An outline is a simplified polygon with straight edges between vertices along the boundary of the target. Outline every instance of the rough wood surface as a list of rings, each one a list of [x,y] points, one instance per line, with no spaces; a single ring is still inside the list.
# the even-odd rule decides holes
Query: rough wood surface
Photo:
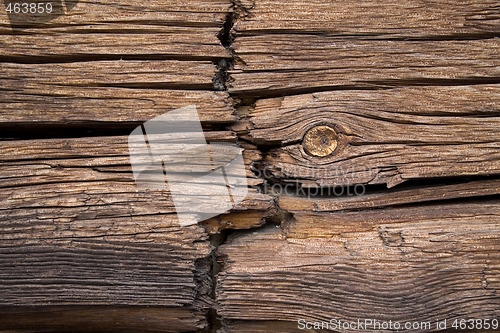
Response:
[[[319,212],[368,209],[373,208],[411,204],[435,201],[456,199],[470,197],[475,197],[490,196],[500,194],[500,180],[496,179],[490,180],[486,180],[472,181],[453,184],[427,184],[424,186],[413,186],[409,188],[379,191],[361,195],[348,195],[345,193],[336,197],[316,197],[313,199],[305,197],[283,195],[279,197],[279,207],[284,210],[291,211],[295,211],[300,210],[304,211]]]
[[[114,57],[127,56],[140,57],[160,56],[181,59],[211,59],[228,57],[229,55],[218,39],[218,35],[230,10],[231,2],[227,0],[152,1],[141,3],[131,3],[125,0],[114,1],[101,0],[99,1],[66,1],[67,12],[62,16],[62,7],[53,13],[35,16],[9,16],[3,9],[0,13],[1,58],[17,60],[39,58],[69,59],[77,57]]]
[[[467,0],[463,1],[441,0],[366,0],[354,2],[348,0],[332,1],[314,0],[310,1],[298,0],[243,0],[237,2],[236,10],[240,12],[241,18],[235,23],[234,30],[237,35],[255,35],[275,32],[293,34],[303,33],[335,35],[349,37],[379,37],[394,38],[409,37],[426,38],[442,36],[453,37],[483,35],[488,35],[499,31],[499,15],[498,2],[491,0]]]
[[[38,210],[47,207],[45,214],[55,219],[59,216],[64,220],[68,218],[131,217],[143,217],[149,215],[165,216],[175,218],[175,209],[168,190],[142,188],[135,184],[130,165],[128,149],[128,137],[92,137],[88,138],[11,141],[0,142],[0,160],[2,164],[0,171],[1,215],[6,219],[13,218],[8,214],[15,214],[17,219],[28,218]],[[241,211],[266,216],[274,205],[272,197],[259,193],[255,187],[263,180],[252,177],[252,171],[248,170],[249,193],[246,199],[234,208],[234,212]],[[234,142],[235,138],[231,131],[205,132],[208,141],[227,142]],[[244,159],[248,165],[253,162],[252,150],[244,151]],[[211,204],[211,199],[207,198],[207,205]],[[262,223],[259,218],[255,223]],[[247,219],[243,224],[250,223]]]
[[[0,306],[14,313],[14,318],[24,318],[20,324],[13,321],[3,321],[0,327],[31,327],[38,325],[60,329],[78,329],[78,322],[68,317],[85,312],[84,319],[102,328],[117,330],[124,325],[134,326],[134,317],[142,314],[148,318],[142,325],[145,330],[180,331],[201,328],[207,325],[205,317],[211,304],[211,248],[206,230],[198,225],[179,227],[169,191],[139,188],[135,183],[130,169],[126,137],[101,137],[94,138],[6,141],[0,142],[0,253],[0,293],[1,297]],[[232,222],[232,228],[245,228],[263,223],[264,218],[271,214],[274,203],[271,197],[259,194],[254,189],[243,203],[235,208],[236,216],[226,215]],[[53,327],[48,324],[54,320],[36,316],[30,319],[32,313],[21,308],[36,305],[41,312],[47,306],[163,306],[163,309],[111,310],[110,318],[124,317],[131,313],[132,318],[110,322],[93,310],[46,310],[47,316],[61,315],[65,318]],[[236,138],[228,131],[206,133],[208,140],[231,142]],[[217,220],[211,224],[211,233],[217,232],[219,225]]]
[[[300,332],[296,320],[355,320],[362,317],[398,321],[500,317],[500,183],[500,77],[499,64],[500,8],[496,0],[365,0],[359,1],[179,0],[136,3],[124,0],[54,1],[54,15],[8,15],[3,8],[15,0],[6,0],[0,7],[0,332],[110,331],[115,332]],[[188,227],[179,227],[171,194],[166,190],[139,187],[133,180],[126,135],[138,125],[165,112],[189,105],[197,106],[207,141],[237,144],[242,148],[250,190],[247,198],[230,211]],[[317,194],[316,188],[330,189],[337,185],[368,185],[366,194],[358,196]],[[195,203],[208,210],[217,208],[219,199],[207,196]],[[195,154],[180,151],[178,156],[206,169]],[[279,193],[281,187],[290,185],[295,194]]]
[[[500,43],[499,39],[463,40],[429,40],[425,41],[389,40],[365,40],[303,34],[298,35],[278,34],[262,35],[236,38],[232,46],[238,59],[231,72],[231,80],[228,85],[230,93],[257,96],[278,95],[345,88],[372,88],[388,86],[415,85],[432,85],[499,82],[500,73],[499,69]]]
[[[434,322],[439,318],[495,318],[499,315],[500,301],[497,291],[500,286],[499,221],[500,208],[498,200],[417,206],[409,208],[392,208],[351,212],[320,213],[294,210],[293,215],[281,228],[270,226],[258,233],[249,232],[230,240],[219,249],[226,261],[218,280],[217,291],[221,317],[232,320],[277,320],[295,322],[300,319],[329,321],[333,318],[356,321],[360,317],[380,320],[407,321],[413,320]]]
[[[477,86],[400,88],[372,91],[335,91],[259,100],[249,115],[248,134],[255,144],[273,148],[266,153],[262,167],[265,176],[298,183],[308,187],[359,184],[376,184],[385,183],[390,187],[409,179],[471,175],[487,175],[500,173],[499,152],[499,111],[500,91],[497,85],[475,85]],[[326,124],[338,128],[341,143],[332,155],[325,157],[311,156],[304,151],[301,139],[310,128]]]
[[[53,332],[57,331],[66,332],[164,332],[178,332],[195,331],[204,326],[204,318],[193,316],[190,310],[186,308],[172,308],[156,306],[141,307],[133,306],[126,307],[94,306],[55,306],[39,307],[0,307],[0,316],[2,320],[0,324],[0,330],[11,333],[32,332]],[[15,327],[15,330],[9,329]]]
[[[441,84],[456,84],[464,81],[477,82],[498,82],[499,40],[492,38],[500,33],[500,11],[496,2],[491,0],[445,1],[441,0],[361,1],[312,1],[294,0],[290,1],[246,0],[237,2],[236,10],[237,16],[232,30],[234,41],[231,46],[236,59],[228,87],[233,94],[257,96],[279,95],[353,87],[371,88],[390,85]]]
[[[0,117],[0,127],[24,126],[57,125],[61,126],[76,125],[91,127],[100,126],[134,126],[171,110],[189,105],[196,105],[203,123],[229,123],[234,121],[232,102],[227,93],[212,91],[216,69],[213,63],[205,61],[93,61],[86,62],[35,64],[25,64],[3,63],[0,67],[0,83],[2,94]]]

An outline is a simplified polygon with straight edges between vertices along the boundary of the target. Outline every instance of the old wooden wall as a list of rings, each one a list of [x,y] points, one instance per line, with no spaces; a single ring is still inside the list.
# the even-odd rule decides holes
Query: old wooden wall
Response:
[[[181,0],[136,2],[101,0],[97,1],[66,1],[59,15],[23,19],[0,9],[0,330],[7,331],[295,332],[300,319],[315,321],[373,319],[384,321],[427,321],[500,317],[500,6],[494,0],[373,0],[353,1]],[[190,227],[177,226],[172,198],[167,191],[139,188],[134,182],[128,155],[127,136],[136,126],[160,114],[187,105],[197,105],[208,142],[233,142],[243,147],[250,187],[248,197],[230,212]],[[319,138],[307,138],[307,132],[324,126],[333,133],[318,132]],[[351,191],[363,189],[363,195],[338,195],[339,186]]]

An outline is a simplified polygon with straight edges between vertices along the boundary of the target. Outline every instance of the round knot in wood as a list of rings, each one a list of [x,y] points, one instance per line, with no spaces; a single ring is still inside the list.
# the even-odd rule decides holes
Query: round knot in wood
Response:
[[[328,126],[322,125],[310,129],[305,135],[302,144],[305,151],[310,155],[318,157],[325,157],[332,154],[335,150],[339,144],[338,140],[339,140],[338,136],[334,129]]]

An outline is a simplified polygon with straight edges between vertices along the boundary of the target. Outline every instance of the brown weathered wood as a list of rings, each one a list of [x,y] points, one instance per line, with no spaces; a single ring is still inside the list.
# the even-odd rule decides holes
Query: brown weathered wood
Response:
[[[281,228],[270,226],[257,233],[246,233],[230,239],[220,250],[224,263],[223,270],[218,279],[217,298],[222,318],[232,320],[272,321],[277,319],[292,323],[300,319],[314,321],[336,319],[354,321],[360,318],[399,321],[432,321],[445,318],[498,318],[500,309],[500,299],[498,295],[500,266],[499,244],[500,226],[500,207],[497,200],[491,201],[473,201],[435,205],[420,205],[415,207],[326,213],[294,210],[292,217]]]
[[[437,0],[428,1],[424,0],[400,0],[396,2],[388,0],[366,0],[354,2],[346,0],[336,1],[306,0],[243,0],[237,2],[236,9],[240,15],[240,19],[235,24],[234,29],[237,35],[255,35],[275,32],[293,34],[307,33],[312,34],[325,34],[349,37],[381,37],[392,38],[411,37],[426,38],[442,36],[452,37],[486,35],[499,31],[498,3],[493,0],[467,0],[463,1]]]
[[[77,125],[91,127],[98,125],[112,127],[141,123],[173,109],[190,105],[196,105],[203,123],[232,123],[235,119],[231,99],[226,92],[208,91],[213,89],[213,79],[217,73],[214,63],[202,61],[93,61],[55,64],[21,64],[5,63],[0,66],[0,85],[3,89],[0,114],[0,126],[12,128],[14,124],[33,127],[39,125]]]
[[[39,207],[31,208],[19,206],[7,214],[2,209],[1,240],[1,306],[18,313],[19,321],[3,320],[0,325],[3,329],[24,327],[31,320],[35,325],[44,318],[34,318],[20,307],[35,307],[43,312],[45,306],[98,305],[110,307],[102,313],[100,322],[106,326],[103,314],[119,306],[161,306],[164,310],[165,318],[151,318],[152,324],[167,327],[171,325],[178,327],[182,325],[200,328],[206,326],[205,315],[210,305],[209,258],[211,250],[204,230],[197,226],[182,228],[175,226],[175,220],[167,215],[115,216],[110,212],[99,216],[90,204],[79,211],[66,207],[69,201],[77,199],[66,193],[62,193],[62,197],[55,201],[59,208]],[[78,330],[78,323],[63,319],[60,323],[73,325]],[[85,198],[81,198],[81,205],[85,205]],[[86,196],[92,202],[92,193]],[[102,202],[106,201],[105,196],[101,196]],[[54,317],[45,321],[55,321]],[[143,309],[144,316],[149,312]]]
[[[230,93],[257,96],[278,95],[345,88],[373,88],[389,86],[414,85],[431,85],[454,84],[468,82],[480,83],[497,82],[500,75],[498,64],[500,44],[499,39],[463,40],[419,40],[415,41],[397,40],[371,40],[344,38],[329,36],[313,36],[306,34],[267,34],[263,35],[237,37],[232,46],[238,59],[231,73],[231,80],[228,85]]]
[[[92,138],[0,141],[0,253],[0,283],[1,307],[22,321],[3,321],[0,328],[47,327],[60,330],[78,328],[78,323],[70,317],[84,312],[84,320],[104,329],[116,330],[134,324],[134,318],[118,320],[118,326],[104,318],[103,313],[110,313],[110,318],[142,315],[148,318],[143,324],[144,330],[180,331],[201,328],[207,325],[205,317],[211,304],[211,248],[206,230],[200,225],[182,227],[178,225],[174,206],[168,191],[139,188],[135,183],[130,167],[126,137],[100,137]],[[225,218],[233,221],[232,227],[246,228],[263,223],[263,219],[271,213],[274,203],[270,197],[251,189],[247,199],[235,208],[236,216],[227,213]],[[233,142],[236,136],[228,131],[205,133],[209,141]],[[108,306],[100,316],[95,309],[83,308],[79,310],[49,308],[63,306]],[[49,317],[31,315],[27,307],[35,306]],[[57,324],[50,324],[58,313],[65,318]],[[215,234],[219,225],[214,222],[209,231]],[[121,306],[135,306],[143,308],[119,310]],[[155,306],[150,315],[145,306]]]
[[[103,0],[86,2],[70,0],[50,16],[8,15],[0,9],[0,137],[10,141],[0,141],[0,331],[143,331],[298,332],[297,319],[319,320],[368,318],[398,321],[500,317],[500,230],[499,179],[490,176],[500,174],[500,126],[499,53],[500,13],[496,0],[367,0],[359,1],[181,0],[135,3]],[[242,147],[250,187],[248,197],[234,209],[196,225],[180,228],[169,191],[140,188],[135,184],[128,155],[125,132],[158,115],[186,105],[197,106],[208,142],[236,143]],[[316,189],[341,185],[387,184],[390,188],[407,180],[413,182],[384,190],[382,186],[370,187],[366,196],[315,196]],[[273,187],[289,186],[305,197],[279,194]],[[208,209],[217,207],[217,200],[207,197],[196,202]],[[188,157],[197,168],[197,155]],[[22,140],[39,137],[76,137]]]
[[[187,308],[169,308],[156,306],[140,307],[123,307],[117,306],[113,307],[95,306],[50,306],[48,307],[18,307],[0,308],[0,316],[2,320],[0,328],[3,332],[52,332],[56,331],[67,332],[139,332],[178,332],[195,331],[205,325],[200,317],[194,317]],[[13,327],[17,329],[8,329]]]
[[[279,197],[279,207],[284,210],[296,211],[297,210],[319,212],[365,209],[418,203],[443,200],[448,200],[469,197],[479,197],[500,194],[500,179],[484,180],[453,184],[429,185],[409,188],[379,191],[372,193],[361,195],[355,195],[352,190],[350,196],[346,193],[340,193],[340,189],[337,197],[334,196],[325,198],[317,197],[313,199],[304,197],[283,195]]]
[[[499,87],[495,85],[475,85],[477,86],[400,88],[372,91],[336,91],[259,100],[250,114],[246,126],[249,137],[258,145],[274,147],[265,156],[261,167],[263,176],[273,177],[308,187],[360,184],[386,184],[391,187],[408,179],[473,175],[488,175],[500,173],[499,152]],[[333,154],[326,157],[310,156],[303,148],[302,138],[310,128],[325,124],[335,127],[341,142]]]
[[[98,1],[66,1],[66,12],[63,16],[61,7],[52,14],[33,16],[8,16],[4,9],[0,13],[0,32],[2,43],[0,56],[5,59],[20,59],[36,57],[48,57],[66,59],[81,57],[160,56],[184,59],[197,58],[210,59],[228,57],[228,54],[217,37],[230,10],[231,2],[226,0],[207,1],[203,0],[187,1],[151,1],[135,4],[125,0],[113,1],[102,0]]]
[[[430,85],[469,82],[498,82],[499,40],[490,38],[498,35],[500,29],[499,10],[495,0],[444,1],[440,0],[363,1],[354,2],[342,0],[333,2],[293,0],[289,1],[237,1],[236,8],[237,18],[234,24],[232,48],[236,59],[228,86],[232,93],[241,95],[262,96],[279,95],[353,87],[373,88],[383,86],[426,84]]]
[[[139,216],[154,214],[169,216],[176,212],[168,190],[141,188],[135,184],[130,165],[127,136],[118,137],[91,137],[87,138],[8,141],[0,142],[0,160],[2,164],[0,171],[0,195],[2,206],[1,214],[5,219],[12,213],[20,218],[31,216],[30,209],[35,211],[39,208],[49,207],[47,214],[62,218],[80,216],[108,217]],[[272,197],[261,193],[255,188],[263,181],[255,177],[251,171],[247,170],[249,193],[246,199],[234,208],[234,212],[249,211],[267,216],[274,205]],[[208,142],[235,142],[235,136],[229,131],[205,132]],[[244,152],[244,159],[249,167],[255,157],[250,149]],[[207,197],[207,205],[211,205],[211,199]],[[60,212],[63,207],[69,213]],[[252,223],[261,223],[260,219]],[[250,221],[241,221],[244,225]]]

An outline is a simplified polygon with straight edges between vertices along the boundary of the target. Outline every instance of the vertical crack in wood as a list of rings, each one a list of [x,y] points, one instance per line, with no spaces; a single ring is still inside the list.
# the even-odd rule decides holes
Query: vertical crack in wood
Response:
[[[226,242],[229,232],[228,230],[221,230],[217,233],[209,236],[209,240],[212,247],[212,250],[208,258],[208,273],[206,279],[209,285],[209,296],[211,299],[211,303],[206,315],[207,327],[199,332],[205,332],[216,333],[222,326],[222,320],[217,312],[217,301],[216,297],[217,277],[218,273],[222,270],[223,261],[220,261],[217,257],[217,251],[220,246]],[[212,80],[213,84],[214,90],[227,92],[228,70],[232,67],[233,59],[222,59],[213,63],[216,67],[216,72]],[[233,1],[222,28],[217,36],[222,46],[228,50],[232,57],[235,53],[232,52],[231,45],[233,40],[231,34],[234,23],[234,17],[235,2]],[[198,285],[203,285],[203,280],[199,280]],[[232,106],[236,109],[235,99]]]

